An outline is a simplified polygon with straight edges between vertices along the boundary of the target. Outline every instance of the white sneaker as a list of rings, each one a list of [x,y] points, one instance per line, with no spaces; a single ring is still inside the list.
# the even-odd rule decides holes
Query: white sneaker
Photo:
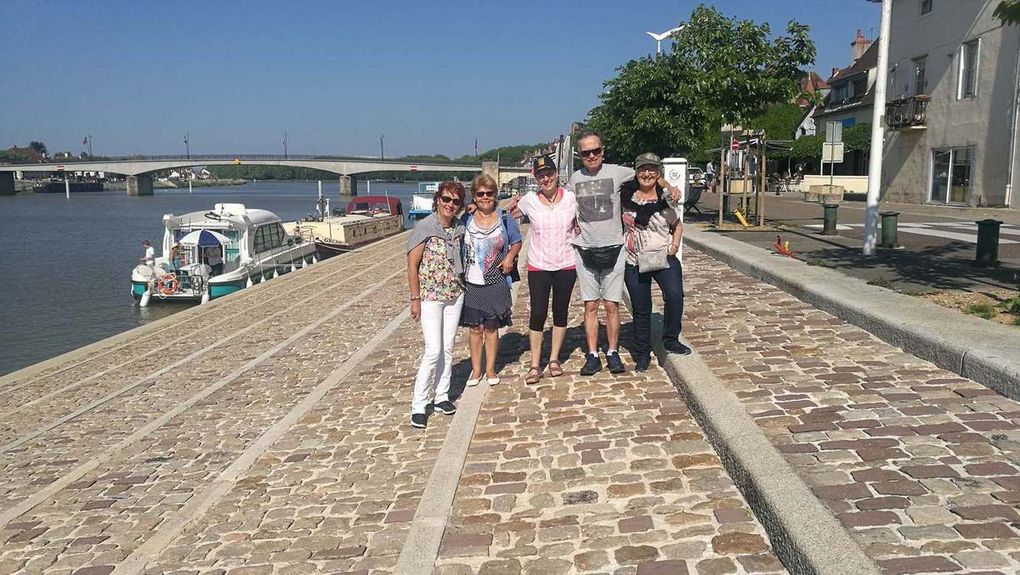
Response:
[[[472,378],[467,379],[466,384],[467,387],[473,387],[478,385],[484,378],[484,376],[480,376],[480,377],[472,379]]]

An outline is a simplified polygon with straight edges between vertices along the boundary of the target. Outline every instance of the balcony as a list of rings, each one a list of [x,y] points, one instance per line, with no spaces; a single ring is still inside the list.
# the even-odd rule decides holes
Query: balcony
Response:
[[[886,106],[886,122],[890,129],[897,130],[926,129],[926,111],[930,96],[926,95],[917,95],[909,97],[897,99],[888,102]]]

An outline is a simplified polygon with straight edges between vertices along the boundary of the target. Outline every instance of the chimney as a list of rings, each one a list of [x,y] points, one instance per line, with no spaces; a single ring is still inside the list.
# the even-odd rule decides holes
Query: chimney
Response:
[[[851,44],[852,50],[852,63],[857,61],[865,52],[871,44],[871,40],[866,39],[861,29],[858,28],[855,39]]]
[[[831,72],[830,77],[831,78],[835,77],[840,70],[840,68],[834,67],[833,67]]]

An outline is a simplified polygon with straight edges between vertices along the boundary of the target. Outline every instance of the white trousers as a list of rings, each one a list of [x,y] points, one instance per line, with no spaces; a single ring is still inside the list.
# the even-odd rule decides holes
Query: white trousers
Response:
[[[412,402],[412,414],[426,412],[430,387],[434,387],[434,402],[439,403],[448,400],[452,368],[453,350],[464,297],[462,293],[456,300],[448,302],[422,301],[420,322],[424,340],[424,350],[415,381]]]

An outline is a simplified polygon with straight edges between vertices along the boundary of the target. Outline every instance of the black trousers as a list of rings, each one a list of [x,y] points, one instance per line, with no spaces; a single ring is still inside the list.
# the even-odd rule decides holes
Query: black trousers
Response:
[[[531,270],[527,272],[530,299],[530,312],[529,329],[533,331],[543,331],[548,313],[550,291],[552,292],[553,322],[554,327],[566,327],[571,296],[577,277],[574,269],[547,271]]]
[[[633,306],[633,320],[634,356],[651,356],[651,316],[652,308],[651,285],[653,280],[658,284],[663,295],[665,306],[662,338],[664,342],[677,341],[681,332],[684,301],[682,271],[681,264],[675,256],[668,256],[669,268],[653,272],[639,273],[637,266],[626,264],[624,280]]]

